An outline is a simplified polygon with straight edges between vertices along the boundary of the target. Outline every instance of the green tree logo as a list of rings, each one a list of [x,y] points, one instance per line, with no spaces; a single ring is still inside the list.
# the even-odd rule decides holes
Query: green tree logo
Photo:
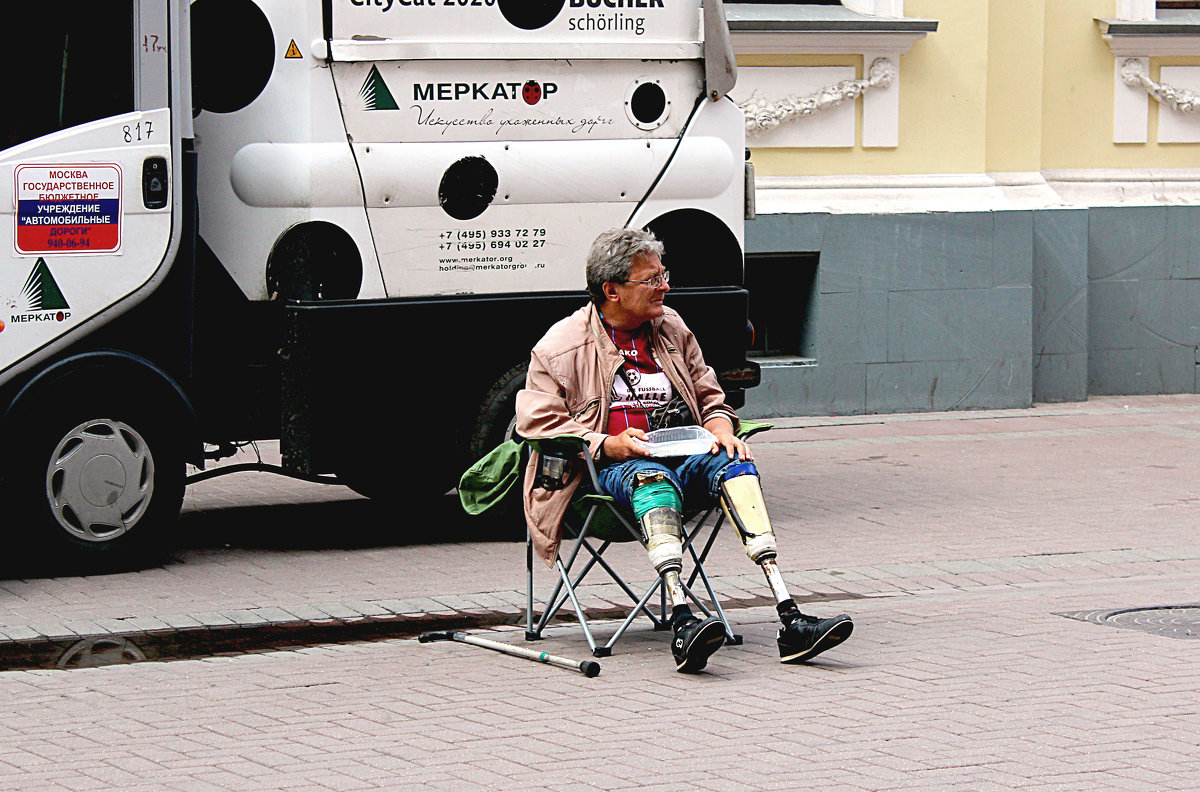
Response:
[[[29,311],[51,311],[68,309],[69,305],[44,260],[39,257],[22,290],[22,294]]]
[[[359,96],[366,110],[395,110],[399,109],[397,104],[376,66],[373,64],[359,92]]]

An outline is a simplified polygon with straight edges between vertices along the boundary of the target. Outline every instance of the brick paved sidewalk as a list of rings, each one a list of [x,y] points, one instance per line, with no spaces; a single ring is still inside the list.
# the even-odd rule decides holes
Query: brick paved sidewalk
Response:
[[[633,631],[595,679],[456,643],[419,644],[411,639],[330,645],[167,663],[144,663],[69,671],[0,672],[6,718],[0,725],[0,792],[120,789],[124,792],[521,790],[525,792],[659,792],[821,789],[825,792],[1155,792],[1196,789],[1199,717],[1193,703],[1200,681],[1194,643],[1057,616],[1084,607],[1176,603],[1195,594],[1195,562],[1163,562],[1136,575],[1099,563],[1052,581],[955,587],[868,597],[848,604],[857,624],[852,640],[804,666],[781,666],[773,652],[773,608],[748,608],[734,614],[746,645],[721,649],[701,675],[677,675],[663,634]],[[584,656],[577,631],[557,627],[538,648],[570,657]],[[520,645],[520,631],[504,627],[486,636]]]
[[[785,578],[799,598],[827,600],[1059,583],[1073,579],[1161,577],[1200,570],[1200,500],[1193,473],[1200,434],[1200,396],[1110,398],[1008,411],[781,419],[754,443],[780,543]],[[421,629],[431,616],[477,626],[516,621],[524,605],[524,544],[479,538],[450,497],[419,532],[404,523],[415,517],[391,505],[371,503],[347,490],[257,473],[239,473],[190,486],[174,552],[159,566],[116,574],[0,580],[0,643],[211,628],[244,629],[274,625],[378,622]],[[708,565],[716,588],[731,610],[763,605],[766,587],[731,535],[726,535]],[[610,587],[592,590],[585,604],[602,612],[623,601]],[[624,570],[647,567],[640,547],[616,548]]]

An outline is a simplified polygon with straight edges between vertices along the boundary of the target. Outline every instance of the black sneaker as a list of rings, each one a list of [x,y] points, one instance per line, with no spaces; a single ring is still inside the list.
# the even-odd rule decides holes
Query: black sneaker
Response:
[[[802,614],[792,624],[779,630],[778,645],[782,663],[793,664],[803,663],[815,656],[839,644],[852,634],[853,624],[849,616],[843,614],[835,617],[822,619]]]
[[[708,658],[721,646],[725,639],[725,630],[721,621],[714,617],[703,620],[691,617],[676,627],[672,644],[673,654],[677,664],[677,671],[685,673],[694,673],[703,669],[706,665]]]

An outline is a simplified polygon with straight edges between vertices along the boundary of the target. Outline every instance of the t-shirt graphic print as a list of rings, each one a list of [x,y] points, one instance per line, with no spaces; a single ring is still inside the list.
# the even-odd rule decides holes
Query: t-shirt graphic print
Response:
[[[619,370],[615,376],[612,385],[608,429],[610,435],[620,434],[629,426],[649,431],[648,412],[670,401],[674,395],[671,383],[661,368],[651,355],[648,334],[644,327],[632,332],[618,330],[605,323],[605,327],[614,343],[625,358],[624,374]]]

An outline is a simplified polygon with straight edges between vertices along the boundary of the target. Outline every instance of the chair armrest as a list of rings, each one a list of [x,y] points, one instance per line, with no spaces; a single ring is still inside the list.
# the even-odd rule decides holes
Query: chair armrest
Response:
[[[744,421],[739,421],[737,437],[743,441],[755,434],[774,428],[773,424],[762,422]]]
[[[543,438],[524,441],[528,446],[539,453],[557,452],[567,456],[575,455],[581,458],[585,463],[586,479],[590,481],[591,487],[595,490],[599,490],[598,475],[595,461],[591,455],[589,445],[585,438],[575,435],[560,435],[550,438]]]
[[[557,452],[567,454],[579,453],[587,455],[588,451],[588,444],[585,438],[574,435],[560,435],[549,438],[531,439],[524,439],[525,443],[538,453],[549,452]]]

